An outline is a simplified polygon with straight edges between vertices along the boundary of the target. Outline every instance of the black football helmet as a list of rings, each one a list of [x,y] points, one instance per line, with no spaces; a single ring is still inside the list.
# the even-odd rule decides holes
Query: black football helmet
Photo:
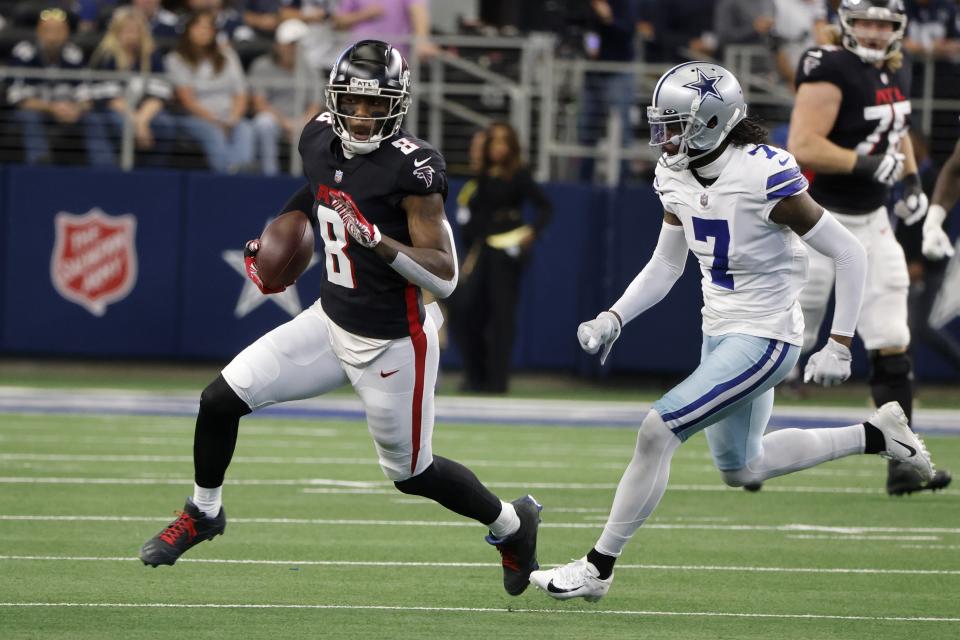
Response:
[[[888,59],[900,50],[907,23],[907,19],[903,0],[842,0],[838,12],[842,34],[842,45],[868,63],[875,63]],[[894,29],[885,47],[881,48],[868,47],[859,41],[853,25],[855,20],[876,20],[892,22]]]
[[[325,92],[326,106],[333,117],[333,129],[345,144],[360,152],[374,148],[397,132],[410,104],[410,72],[406,61],[397,49],[385,42],[376,40],[362,40],[341,52],[331,72]],[[359,139],[351,130],[348,119],[357,119],[343,104],[343,98],[348,95],[355,96],[375,96],[387,98],[387,105],[384,110],[359,119],[371,121],[372,128]]]

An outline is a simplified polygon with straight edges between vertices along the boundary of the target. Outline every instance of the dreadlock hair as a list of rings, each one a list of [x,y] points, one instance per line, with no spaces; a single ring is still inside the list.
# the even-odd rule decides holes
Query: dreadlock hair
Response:
[[[762,121],[758,116],[750,115],[741,120],[729,133],[726,140],[731,146],[744,146],[748,144],[763,144],[768,142],[768,130],[761,125]]]

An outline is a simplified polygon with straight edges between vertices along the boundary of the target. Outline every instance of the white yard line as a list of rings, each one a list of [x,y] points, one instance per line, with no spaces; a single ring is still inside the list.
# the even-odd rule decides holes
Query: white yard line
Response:
[[[800,573],[819,574],[843,574],[898,575],[945,575],[960,576],[960,570],[889,569],[873,568],[770,567],[756,566],[636,564],[617,564],[617,570],[651,570],[693,572]],[[361,567],[410,568],[498,568],[500,563],[488,562],[432,562],[388,561],[290,560],[222,559],[198,559],[182,558],[177,563],[245,565]],[[0,561],[102,562],[140,562],[138,557],[49,556],[19,555],[0,555]],[[544,561],[544,567],[552,564]]]
[[[752,532],[785,532],[789,533],[812,532],[851,535],[878,534],[909,534],[960,535],[960,528],[922,527],[880,527],[848,525],[844,526],[832,526],[796,523],[772,525],[692,523],[688,524],[651,522],[644,525],[645,529]],[[231,518],[229,522],[237,524],[302,525],[366,526],[451,527],[478,527],[477,523],[467,520],[450,521],[430,520],[346,519],[274,518]],[[105,515],[38,515],[0,514],[0,521],[63,522],[138,522],[149,523],[170,521],[170,517]],[[598,528],[595,523],[544,522],[539,525],[543,528],[571,529]]]
[[[186,477],[166,477],[154,478],[148,477],[128,478],[21,476],[2,476],[0,484],[21,484],[132,485],[178,485],[192,486],[193,479]],[[486,486],[493,489],[613,491],[617,485],[613,483],[508,482],[486,482]],[[762,490],[769,493],[882,495],[886,492],[879,488],[852,487],[782,486],[766,484]],[[306,487],[334,485],[335,481],[320,479],[240,479],[230,479],[229,485],[248,486],[301,486]],[[714,484],[674,484],[667,487],[669,491],[742,493],[741,489],[728,487],[718,482]],[[377,495],[395,493],[395,490],[383,491],[392,486],[389,482],[371,482],[363,483],[364,490],[352,491],[348,493]],[[365,459],[365,464],[372,466],[376,463],[371,459]],[[942,500],[952,498],[952,494],[945,494]],[[318,493],[337,493],[330,490],[325,490]],[[184,456],[184,463],[191,459]],[[348,481],[338,481],[344,484]]]
[[[340,610],[457,613],[467,612],[478,613],[514,614],[523,613],[572,615],[655,617],[723,617],[727,618],[833,620],[879,622],[960,622],[960,617],[870,616],[730,612],[616,610],[552,609],[411,606],[391,605],[306,604],[196,603],[103,603],[81,602],[0,602],[0,607],[69,608],[139,608],[172,609],[245,609],[322,610]]]

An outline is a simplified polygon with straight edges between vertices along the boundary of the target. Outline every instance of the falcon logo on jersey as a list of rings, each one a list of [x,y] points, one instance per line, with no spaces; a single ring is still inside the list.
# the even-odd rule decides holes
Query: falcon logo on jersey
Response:
[[[80,305],[95,316],[104,316],[108,305],[124,299],[135,286],[137,275],[137,257],[135,243],[136,219],[133,214],[110,216],[97,207],[82,215],[59,211],[55,218],[55,241],[51,261],[51,278],[54,288],[66,299]]]
[[[716,87],[717,83],[722,80],[723,76],[708,77],[699,67],[696,70],[699,80],[683,85],[685,88],[689,88],[698,92],[698,97],[702,103],[707,97],[712,96],[723,102],[723,99]]]
[[[427,166],[418,167],[412,172],[416,177],[424,181],[427,188],[428,188],[432,185],[434,170],[431,166],[427,165]]]

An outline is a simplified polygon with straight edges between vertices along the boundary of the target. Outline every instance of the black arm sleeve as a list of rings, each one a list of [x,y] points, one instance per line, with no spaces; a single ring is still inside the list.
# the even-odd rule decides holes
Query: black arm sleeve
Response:
[[[319,223],[313,208],[314,200],[309,183],[304,183],[287,201],[280,212],[281,214],[297,210],[304,212],[310,220],[313,227],[316,228]]]
[[[532,203],[537,211],[537,215],[534,225],[537,234],[541,233],[544,228],[549,224],[552,218],[553,206],[543,190],[529,172],[525,172],[525,195]]]

